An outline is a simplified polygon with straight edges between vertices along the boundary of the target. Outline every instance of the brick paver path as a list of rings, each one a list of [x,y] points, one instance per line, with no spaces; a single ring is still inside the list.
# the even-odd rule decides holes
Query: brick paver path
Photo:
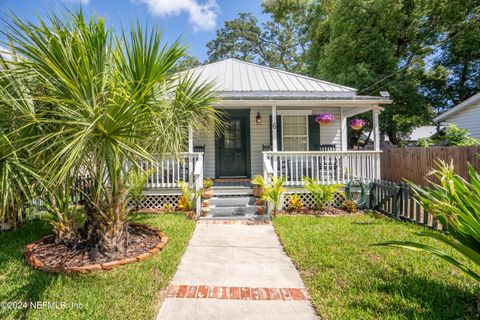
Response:
[[[214,223],[200,222],[197,227],[175,276],[167,289],[165,297],[157,319],[217,319],[226,318],[230,320],[239,319],[316,319],[317,317],[310,303],[308,292],[291,261],[285,253],[271,224],[248,225],[243,223],[218,222]]]

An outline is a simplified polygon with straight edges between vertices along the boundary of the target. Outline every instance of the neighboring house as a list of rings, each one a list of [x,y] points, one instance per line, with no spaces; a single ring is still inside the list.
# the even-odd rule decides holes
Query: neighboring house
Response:
[[[480,92],[457,105],[451,109],[438,116],[434,120],[434,122],[441,123],[445,122],[447,124],[454,124],[461,128],[467,129],[469,132],[471,137],[478,139],[480,139]]]
[[[307,176],[317,179],[322,183],[344,183],[350,179],[369,181],[380,178],[379,152],[380,148],[378,142],[371,151],[347,150],[347,118],[369,111],[373,113],[373,137],[379,136],[378,116],[382,109],[380,105],[392,103],[388,98],[358,95],[355,89],[308,77],[233,59],[221,61],[198,67],[184,72],[206,81],[214,81],[217,95],[222,99],[216,107],[223,110],[227,116],[225,129],[216,138],[213,132],[190,132],[189,149],[184,155],[185,164],[174,159],[165,159],[161,163],[152,165],[156,172],[148,184],[148,189],[158,195],[163,190],[178,188],[178,180],[187,180],[201,187],[201,177],[239,179],[249,179],[256,175],[285,177],[287,187],[299,187],[303,186],[302,177]],[[320,126],[315,120],[315,116],[321,113],[329,113],[335,115],[335,120],[328,125]],[[217,180],[216,185],[222,184]]]

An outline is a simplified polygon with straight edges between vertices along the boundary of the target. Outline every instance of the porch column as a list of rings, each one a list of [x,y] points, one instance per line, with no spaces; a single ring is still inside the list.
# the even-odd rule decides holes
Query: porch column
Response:
[[[380,111],[378,106],[375,106],[372,110],[373,118],[372,116],[373,122],[374,144],[374,150],[376,151],[380,151],[380,141],[379,122],[379,115]]]
[[[277,106],[276,101],[273,101],[272,106],[272,151],[277,153],[278,149],[277,130],[277,112],[276,108]],[[275,154],[270,158],[272,159],[273,175],[276,179],[277,177],[277,157]]]
[[[372,110],[373,129],[374,137],[374,150],[376,151],[380,151],[380,139],[379,122],[379,118],[380,110],[379,106],[375,106]],[[380,165],[380,155],[376,153],[375,158],[375,179],[379,179],[381,178]]]
[[[272,104],[272,151],[276,152],[278,151],[277,138],[277,120],[276,104],[275,100]]]
[[[346,117],[343,113],[343,108],[341,108],[341,151],[347,151],[348,149],[348,138],[347,115]]]
[[[188,152],[191,153],[193,152],[193,131],[191,125],[189,125],[188,130]]]

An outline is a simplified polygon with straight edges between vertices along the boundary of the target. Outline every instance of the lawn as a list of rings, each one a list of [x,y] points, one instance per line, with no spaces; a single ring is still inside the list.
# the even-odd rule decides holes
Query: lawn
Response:
[[[103,272],[87,275],[65,274],[51,274],[35,270],[25,264],[22,255],[23,245],[50,233],[51,228],[43,221],[37,220],[28,223],[16,231],[0,234],[0,302],[15,301],[23,302],[28,301],[66,303],[67,309],[16,310],[0,308],[0,319],[142,319],[153,319],[163,295],[163,291],[173,276],[195,227],[195,223],[180,214],[167,214],[163,215],[139,215],[131,220],[158,227],[169,236],[168,244],[160,253],[142,262],[123,266],[108,272]],[[74,307],[77,303],[79,308]]]
[[[297,267],[306,285],[309,289],[315,309],[323,319],[477,319],[475,297],[480,294],[478,286],[471,280],[439,258],[427,254],[392,248],[374,247],[368,245],[386,240],[413,240],[437,245],[446,251],[451,252],[446,246],[429,239],[422,238],[413,233],[425,229],[409,223],[395,221],[379,215],[369,214],[364,216],[328,217],[298,216],[279,216],[274,219],[274,225],[286,251]]]

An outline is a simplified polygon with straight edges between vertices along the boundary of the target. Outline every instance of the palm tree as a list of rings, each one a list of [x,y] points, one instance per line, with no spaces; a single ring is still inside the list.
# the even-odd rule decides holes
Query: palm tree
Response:
[[[13,64],[12,72],[24,85],[28,84],[35,109],[35,118],[24,118],[23,129],[34,127],[36,133],[23,143],[23,147],[32,151],[32,159],[40,160],[40,169],[48,190],[56,190],[81,174],[91,179],[91,193],[85,206],[86,218],[84,229],[88,242],[100,251],[122,250],[126,247],[128,202],[127,178],[129,169],[141,160],[154,161],[154,156],[167,152],[177,154],[186,148],[187,127],[191,126],[196,130],[211,127],[218,128],[220,121],[219,114],[212,106],[216,100],[210,83],[202,83],[188,75],[180,76],[172,72],[176,64],[185,54],[185,48],[177,41],[169,45],[162,45],[161,33],[154,27],[146,34],[139,25],[132,25],[129,32],[124,32],[119,36],[106,26],[104,19],[96,16],[86,19],[81,11],[61,16],[51,14],[46,21],[40,18],[38,24],[25,22],[14,16],[10,19],[5,35],[14,49],[23,58]]]

